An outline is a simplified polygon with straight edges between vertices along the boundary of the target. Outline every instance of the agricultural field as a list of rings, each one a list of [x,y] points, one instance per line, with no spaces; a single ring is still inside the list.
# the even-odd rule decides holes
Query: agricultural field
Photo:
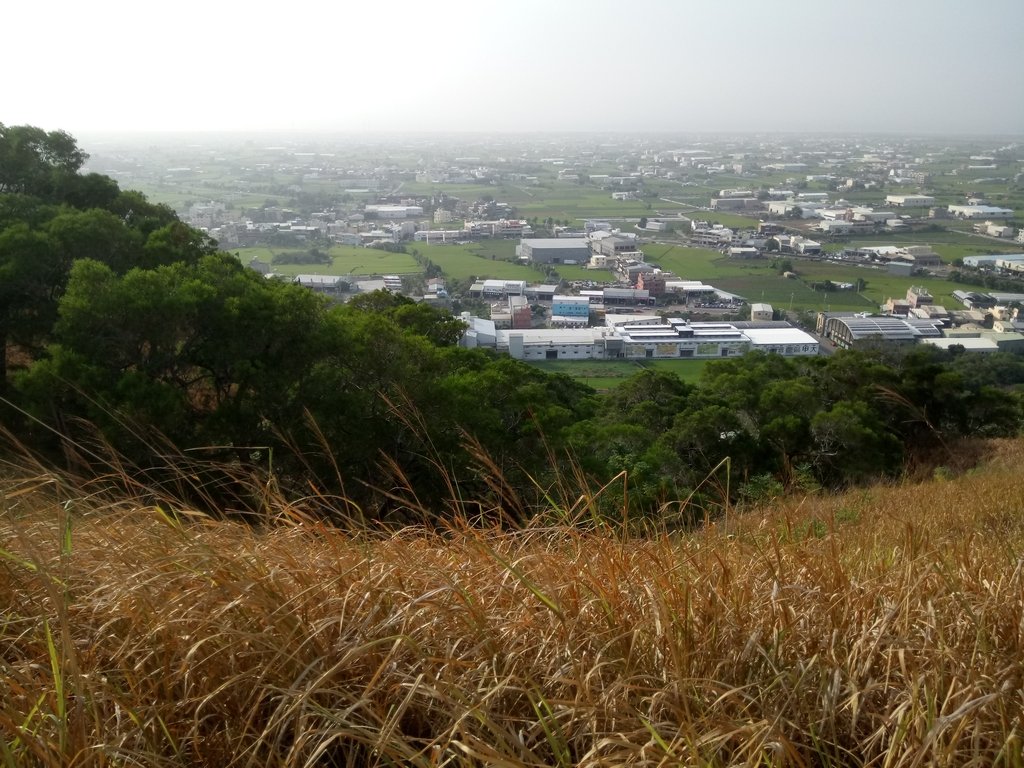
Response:
[[[798,279],[787,279],[770,266],[770,259],[732,260],[713,250],[661,245],[643,247],[649,259],[663,268],[673,271],[682,278],[704,281],[722,290],[742,296],[751,302],[766,302],[783,309],[850,311],[872,310],[889,297],[903,297],[910,285],[924,285],[932,292],[937,303],[956,306],[951,294],[958,286],[946,280],[934,278],[906,278],[889,274],[883,269],[825,262],[815,262],[792,259]],[[855,283],[862,278],[866,283],[860,294],[850,291],[827,291],[813,289],[810,284],[825,281]]]
[[[510,262],[505,253],[511,247],[513,251],[515,243],[511,241],[486,241],[471,245],[428,245],[420,242],[410,246],[410,250],[415,250],[441,268],[445,275],[451,279],[466,280],[472,278],[487,278],[517,280],[532,282],[543,281],[544,273],[533,267]]]
[[[549,218],[557,222],[569,222],[570,226],[580,225],[587,218],[618,219],[633,219],[655,215],[654,209],[669,213],[684,211],[684,207],[653,198],[627,201],[612,200],[610,190],[601,190],[594,186],[551,180],[535,186],[436,184],[417,182],[403,182],[401,192],[416,195],[432,195],[441,192],[470,201],[488,196],[514,205],[520,218],[544,221]]]
[[[332,259],[332,264],[273,264],[273,271],[285,275],[308,274],[337,275],[359,275],[410,274],[421,272],[422,268],[410,254],[392,253],[379,249],[343,246],[334,246],[328,252]],[[297,248],[257,247],[232,249],[244,264],[248,264],[251,259],[257,258],[270,263],[275,255],[292,252],[303,252],[309,249]]]
[[[831,252],[870,246],[891,245],[896,246],[927,245],[932,247],[945,263],[950,264],[955,260],[967,256],[1000,253],[1020,253],[1021,245],[1008,242],[1004,243],[974,235],[968,232],[952,229],[943,231],[890,234],[881,234],[870,237],[852,239],[848,241],[825,244],[824,249]],[[956,226],[970,226],[958,222]]]
[[[721,212],[714,210],[701,210],[697,211],[690,211],[686,215],[691,218],[717,224],[734,229],[756,229],[760,220],[755,217],[744,216],[737,214],[726,212]]]

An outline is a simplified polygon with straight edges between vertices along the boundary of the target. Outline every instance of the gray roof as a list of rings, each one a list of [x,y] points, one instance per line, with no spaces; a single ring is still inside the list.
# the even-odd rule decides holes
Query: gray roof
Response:
[[[531,238],[522,240],[522,245],[528,245],[534,249],[557,248],[557,249],[574,248],[585,248],[589,249],[588,241],[583,238]]]
[[[837,319],[849,328],[854,339],[861,339],[877,336],[893,340],[911,340],[924,336],[941,336],[941,332],[936,326],[935,321],[919,320],[905,320],[893,317],[842,317]]]

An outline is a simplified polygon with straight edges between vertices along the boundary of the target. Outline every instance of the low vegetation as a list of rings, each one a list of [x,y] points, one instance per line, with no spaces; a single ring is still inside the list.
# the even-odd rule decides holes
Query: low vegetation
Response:
[[[1017,470],[1024,455],[1021,441],[993,441],[984,446],[992,461],[954,480],[951,469],[924,483],[877,486],[835,496],[804,495],[746,511],[731,507],[696,533],[680,536],[652,527],[641,537],[587,519],[592,493],[512,532],[454,521],[445,530],[342,531],[316,524],[307,503],[288,502],[266,489],[265,518],[257,525],[214,520],[153,495],[108,497],[99,481],[84,483],[22,466],[9,467],[2,487],[0,590],[6,597],[0,633],[0,766],[43,766],[638,765],[1021,766],[1024,576],[1022,568],[1024,478]]]

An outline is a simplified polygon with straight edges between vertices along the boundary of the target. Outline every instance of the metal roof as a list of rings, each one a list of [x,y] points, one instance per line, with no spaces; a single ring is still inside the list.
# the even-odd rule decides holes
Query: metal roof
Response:
[[[862,339],[877,336],[893,340],[911,340],[921,337],[941,337],[941,332],[934,321],[919,320],[915,319],[905,320],[893,317],[846,317],[835,319],[848,327],[853,339]]]
[[[795,327],[772,327],[768,328],[744,328],[744,333],[755,346],[786,345],[818,345],[818,341],[809,334]]]
[[[531,238],[522,240],[522,245],[528,245],[534,249],[556,248],[560,249],[573,248],[583,248],[589,250],[589,246],[588,241],[584,238]]]

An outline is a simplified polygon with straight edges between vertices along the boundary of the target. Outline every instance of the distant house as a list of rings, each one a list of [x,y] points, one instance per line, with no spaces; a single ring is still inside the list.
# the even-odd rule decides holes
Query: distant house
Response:
[[[928,305],[934,304],[934,298],[926,288],[922,286],[911,286],[908,290],[905,298],[912,309]]]
[[[609,257],[620,257],[626,254],[633,255],[640,253],[636,237],[627,237],[619,235],[611,235],[599,239],[593,240],[595,250],[599,253]]]
[[[983,223],[974,225],[975,231],[993,237],[1008,239],[1012,239],[1017,231],[1013,227],[1008,225],[1000,225],[990,221],[986,221]]]
[[[737,247],[730,247],[728,251],[728,257],[736,259],[749,259],[756,258],[760,255],[758,249],[754,247],[747,247],[739,246]]]
[[[665,294],[666,290],[666,280],[663,273],[659,272],[644,272],[637,276],[636,286],[638,289],[647,290],[652,297],[657,297]]]
[[[728,211],[757,210],[763,208],[762,202],[755,197],[750,197],[746,198],[713,198],[710,202],[710,206],[711,210]]]
[[[940,256],[929,246],[908,246],[905,248],[901,249],[901,253],[896,257],[900,260],[913,264],[916,268],[933,267],[941,266],[942,262]]]

